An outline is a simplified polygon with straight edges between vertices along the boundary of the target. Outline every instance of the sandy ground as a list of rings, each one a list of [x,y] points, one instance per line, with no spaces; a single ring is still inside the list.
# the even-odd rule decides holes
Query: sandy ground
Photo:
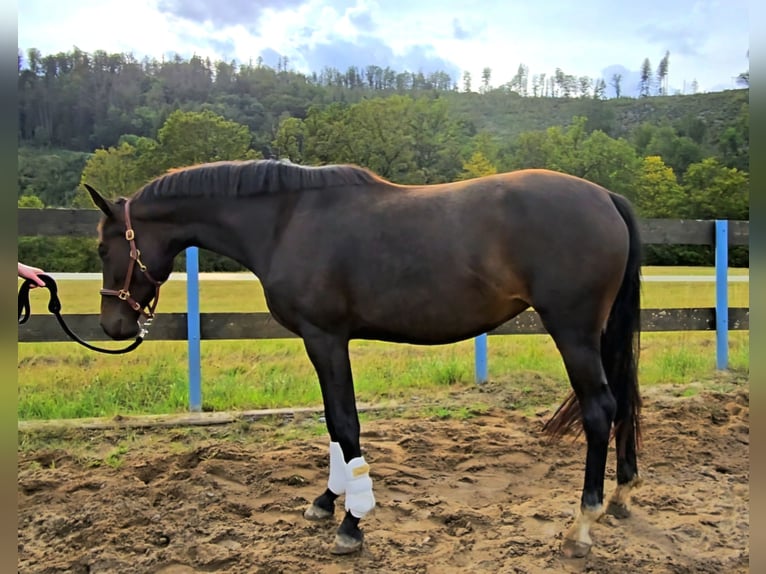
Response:
[[[268,574],[287,573],[395,572],[418,573],[536,573],[549,572],[632,573],[747,573],[749,552],[749,394],[745,383],[730,393],[705,393],[684,399],[658,390],[645,398],[644,443],[639,462],[644,482],[634,495],[633,516],[622,521],[607,516],[593,528],[594,547],[587,558],[567,560],[559,552],[562,534],[574,517],[583,477],[584,443],[570,440],[549,445],[540,432],[548,411],[526,416],[507,407],[500,387],[486,389],[496,408],[467,419],[376,418],[363,423],[363,446],[372,471],[378,507],[361,522],[367,539],[360,555],[337,557],[328,553],[342,509],[339,504],[335,520],[320,524],[305,521],[301,513],[326,484],[327,442],[324,436],[297,440],[269,440],[268,424],[199,430],[101,431],[83,435],[93,453],[109,451],[130,432],[135,434],[120,466],[94,465],[76,449],[38,447],[20,451],[18,482],[18,572],[23,573],[129,573],[184,574],[215,572]],[[610,455],[606,496],[614,489],[614,457]]]

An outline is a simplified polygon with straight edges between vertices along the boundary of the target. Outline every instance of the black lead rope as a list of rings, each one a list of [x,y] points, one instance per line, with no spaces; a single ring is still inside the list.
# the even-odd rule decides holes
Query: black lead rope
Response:
[[[60,313],[62,306],[58,296],[57,284],[53,278],[44,274],[39,274],[38,277],[44,282],[50,293],[50,299],[48,305],[48,310],[54,315],[64,331],[71,339],[87,348],[98,352],[110,354],[121,354],[129,352],[138,347],[143,341],[146,331],[142,328],[135,341],[128,346],[122,349],[109,349],[96,347],[80,339],[66,324]],[[18,324],[22,324],[27,322],[30,316],[30,309],[29,292],[32,286],[38,284],[30,279],[26,279],[22,284],[19,290],[18,299]]]

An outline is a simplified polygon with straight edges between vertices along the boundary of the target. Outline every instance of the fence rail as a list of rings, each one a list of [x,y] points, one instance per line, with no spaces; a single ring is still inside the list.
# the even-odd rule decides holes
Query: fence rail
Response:
[[[203,340],[285,339],[298,337],[274,320],[268,312],[249,313],[199,313],[200,337]],[[716,329],[716,310],[712,308],[699,308],[642,309],[642,332],[699,331],[711,331]],[[32,316],[19,332],[18,342],[61,342],[69,340],[54,317],[46,313]],[[184,341],[188,339],[188,313],[168,313],[159,315],[151,327],[149,340]],[[489,332],[490,336],[546,333],[537,313],[533,311],[524,311],[520,315]],[[99,326],[96,314],[66,314],[67,324],[81,337],[89,341],[111,341]],[[749,308],[729,308],[728,313],[729,330],[749,330]]]
[[[18,236],[69,236],[95,237],[95,229],[101,215],[101,211],[94,209],[77,209],[49,208],[43,209],[19,208],[17,218]],[[715,220],[690,220],[642,219],[639,224],[644,244],[715,245]],[[728,221],[728,246],[747,245],[749,241],[749,221]]]
[[[641,318],[643,331],[716,331],[716,365],[719,370],[728,368],[728,330],[749,330],[749,308],[728,308],[728,247],[749,245],[749,221],[643,219],[639,222],[643,245],[715,245],[716,289],[715,308],[643,309]],[[278,324],[269,313],[199,313],[199,270],[198,249],[193,247],[186,249],[187,294],[187,313],[171,313],[162,315],[151,327],[151,340],[187,341],[189,353],[189,385],[190,411],[200,411],[201,404],[200,340],[292,338],[296,336]],[[17,218],[19,236],[73,236],[94,237],[101,212],[94,209],[41,209],[19,208]],[[535,311],[527,311],[489,333],[475,337],[475,370],[477,383],[487,381],[487,336],[546,333]],[[18,339],[21,343],[68,341],[54,317],[46,314],[36,314],[19,329]],[[84,339],[98,341],[108,340],[98,324],[97,315],[91,314],[66,314],[67,324]]]

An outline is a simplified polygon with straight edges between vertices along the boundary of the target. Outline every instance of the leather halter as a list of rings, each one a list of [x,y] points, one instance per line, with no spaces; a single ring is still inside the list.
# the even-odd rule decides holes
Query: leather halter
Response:
[[[130,250],[130,260],[122,289],[117,290],[109,289],[101,289],[100,294],[108,296],[114,296],[121,300],[125,301],[132,309],[141,313],[146,319],[150,320],[154,318],[154,314],[159,298],[160,287],[162,282],[158,281],[153,278],[140,258],[140,251],[136,248],[135,235],[130,218],[130,199],[127,199],[124,204],[124,213],[126,230],[125,233],[125,239],[129,242]],[[139,269],[155,287],[155,293],[153,299],[145,306],[142,305],[131,296],[130,287],[134,269],[137,264]]]

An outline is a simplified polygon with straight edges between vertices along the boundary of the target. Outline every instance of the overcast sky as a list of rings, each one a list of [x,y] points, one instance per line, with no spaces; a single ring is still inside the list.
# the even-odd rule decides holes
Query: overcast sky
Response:
[[[387,65],[398,71],[447,71],[460,86],[463,71],[470,71],[478,87],[483,67],[492,68],[492,86],[509,82],[522,62],[532,74],[553,74],[558,66],[565,74],[610,79],[615,71],[623,74],[623,93],[634,92],[641,63],[648,57],[654,72],[665,52],[669,51],[669,92],[687,89],[695,79],[701,92],[734,88],[736,75],[748,69],[749,29],[747,0],[643,0],[639,2],[594,0],[275,0],[73,0],[66,2],[26,0],[18,4],[18,47],[24,53],[33,46],[45,55],[77,48],[86,51],[128,52],[139,58],[194,54],[244,63],[262,56],[266,64],[275,66],[279,55],[288,56],[290,68],[309,73],[330,65],[344,71],[348,66]]]

